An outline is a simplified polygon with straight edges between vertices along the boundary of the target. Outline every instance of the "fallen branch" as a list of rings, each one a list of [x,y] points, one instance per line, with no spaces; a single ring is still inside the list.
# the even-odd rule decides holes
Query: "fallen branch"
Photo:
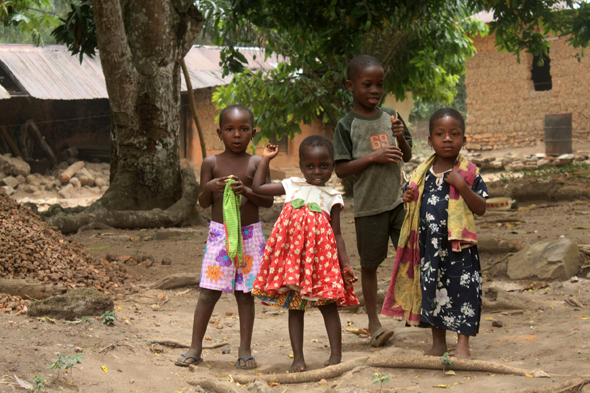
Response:
[[[107,354],[109,351],[113,350],[118,346],[125,346],[129,348],[134,354],[135,352],[135,351],[131,345],[126,344],[122,344],[116,343],[118,344],[111,344],[104,348],[99,351],[99,353],[103,354]]]
[[[528,388],[520,391],[517,393],[563,393],[573,391],[577,388],[581,388],[587,384],[590,384],[590,378],[586,378],[582,379],[576,379],[570,380],[556,384],[554,384],[546,388]]]
[[[234,385],[229,382],[210,379],[204,378],[190,378],[192,379],[187,379],[187,383],[194,386],[199,386],[203,389],[216,393],[242,393],[243,391]]]
[[[162,340],[150,340],[149,339],[148,344],[156,344],[165,345],[178,348],[190,348],[190,345],[184,344],[172,339],[164,339]],[[214,349],[225,346],[229,345],[229,343],[219,343],[209,346],[203,346],[202,349]]]
[[[44,299],[52,296],[64,294],[67,292],[67,287],[61,284],[55,284],[31,280],[15,279],[0,279],[0,293],[5,293],[14,296],[19,296],[22,298],[29,298],[35,300]]]
[[[407,356],[394,356],[390,357],[378,356],[363,357],[325,368],[302,373],[269,375],[234,375],[232,376],[235,381],[242,384],[253,382],[257,378],[263,381],[285,384],[315,382],[325,379],[335,378],[357,367],[362,366],[389,368],[444,369],[438,357],[419,355],[409,355]],[[465,360],[453,359],[452,370],[475,371],[486,372],[498,374],[511,374],[524,376],[526,374],[531,374],[536,375],[534,371],[517,368],[497,363],[479,360]]]

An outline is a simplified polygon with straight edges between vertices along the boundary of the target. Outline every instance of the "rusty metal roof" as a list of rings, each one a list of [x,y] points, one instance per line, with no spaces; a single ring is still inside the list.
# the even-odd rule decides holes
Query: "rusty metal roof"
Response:
[[[85,57],[81,65],[77,56],[72,56],[65,46],[54,46],[36,47],[32,45],[2,44],[0,48],[0,65],[23,90],[18,96],[24,93],[34,98],[52,100],[74,100],[108,98],[103,72],[98,54],[93,58]],[[193,89],[224,85],[231,81],[232,75],[221,78],[222,70],[219,64],[221,47],[209,46],[193,46],[185,58]],[[251,69],[269,69],[278,63],[277,57],[273,57],[264,62],[264,50],[257,48],[245,48],[240,50],[248,60]],[[0,99],[10,98],[10,93],[0,86]],[[182,77],[182,92],[186,91],[185,81]]]

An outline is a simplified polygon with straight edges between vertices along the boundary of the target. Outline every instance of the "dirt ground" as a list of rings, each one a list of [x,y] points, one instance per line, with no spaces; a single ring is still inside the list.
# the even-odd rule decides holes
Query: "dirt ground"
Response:
[[[199,295],[198,287],[188,287],[171,290],[151,290],[149,284],[172,273],[198,273],[207,237],[207,226],[150,230],[89,230],[69,237],[103,260],[107,254],[152,256],[156,262],[150,268],[143,264],[127,268],[139,287],[138,293],[115,299],[116,320],[113,326],[104,325],[94,318],[75,323],[57,320],[53,323],[30,317],[0,314],[0,377],[0,392],[25,391],[16,383],[15,376],[30,383],[35,375],[43,375],[49,383],[46,391],[114,392],[203,392],[188,381],[201,376],[229,382],[231,375],[284,374],[291,364],[286,312],[256,303],[256,319],[253,337],[253,353],[259,367],[252,371],[237,370],[235,366],[239,341],[239,325],[235,300],[230,294],[223,294],[216,308],[208,330],[205,345],[225,343],[230,345],[203,351],[204,362],[192,370],[177,367],[172,363],[184,350],[151,344],[150,340],[170,339],[190,344],[194,308]],[[470,341],[473,358],[530,370],[541,369],[552,377],[542,378],[463,371],[448,376],[441,370],[375,368],[362,366],[341,377],[350,379],[349,391],[379,391],[379,386],[371,385],[373,372],[388,373],[390,380],[382,386],[384,391],[436,392],[445,387],[457,392],[513,392],[525,389],[544,389],[580,376],[589,377],[590,291],[589,269],[583,268],[577,282],[517,282],[484,275],[484,292],[494,287],[506,292],[512,300],[512,306],[501,309],[484,308],[479,334]],[[565,201],[519,201],[520,210],[510,213],[510,221],[497,220],[506,214],[493,212],[476,221],[480,237],[513,240],[531,243],[569,237],[579,244],[590,244],[590,199]],[[362,309],[342,311],[343,347],[343,362],[370,355],[396,356],[421,353],[430,348],[431,330],[405,327],[403,323],[384,317],[381,322],[395,330],[395,335],[385,347],[377,348],[369,347],[369,338],[346,332],[346,328],[366,328],[366,315]],[[329,355],[328,341],[320,312],[311,309],[306,315],[304,348],[308,370],[320,370]],[[359,271],[352,211],[353,201],[348,201],[342,219],[345,242],[354,267]],[[324,392],[341,379],[337,378],[325,381],[273,386],[272,392]],[[74,356],[80,350],[84,360],[66,374],[47,369],[59,354]],[[379,270],[379,287],[386,290],[393,264],[394,251],[391,245],[391,253]],[[482,252],[483,270],[506,256],[506,252],[494,253]],[[572,179],[571,183],[586,190],[590,183]],[[573,306],[564,300],[572,296],[584,306]],[[270,234],[273,223],[263,223],[265,234]],[[455,336],[448,334],[451,349],[457,344]],[[171,265],[161,265],[163,258],[170,258]],[[589,385],[576,391],[590,392]],[[581,263],[587,264],[590,260],[581,258]],[[112,350],[100,351],[113,344]],[[360,283],[354,286],[360,293]]]

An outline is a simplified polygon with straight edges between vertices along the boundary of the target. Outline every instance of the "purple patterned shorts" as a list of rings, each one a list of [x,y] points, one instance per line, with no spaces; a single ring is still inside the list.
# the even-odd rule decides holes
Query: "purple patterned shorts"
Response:
[[[211,220],[207,242],[201,270],[200,287],[208,289],[233,293],[235,291],[251,292],[252,288],[260,267],[262,256],[266,243],[261,222],[241,227],[242,234],[244,255],[244,264],[242,268],[237,268],[227,255],[225,230],[223,224]]]

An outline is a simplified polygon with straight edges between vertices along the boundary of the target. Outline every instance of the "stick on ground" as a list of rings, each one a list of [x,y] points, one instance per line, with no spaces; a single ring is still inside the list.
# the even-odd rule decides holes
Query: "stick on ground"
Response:
[[[386,368],[443,369],[438,357],[434,357],[421,355],[410,355],[408,356],[393,356],[389,357],[377,356],[363,357],[325,368],[302,373],[270,375],[233,375],[234,380],[239,383],[244,384],[252,382],[257,378],[266,382],[274,382],[284,384],[315,382],[325,379],[335,378],[359,366],[364,366]],[[487,372],[499,374],[512,374],[517,375],[534,374],[534,371],[517,368],[497,363],[479,360],[463,360],[453,359],[452,370],[476,371]]]

